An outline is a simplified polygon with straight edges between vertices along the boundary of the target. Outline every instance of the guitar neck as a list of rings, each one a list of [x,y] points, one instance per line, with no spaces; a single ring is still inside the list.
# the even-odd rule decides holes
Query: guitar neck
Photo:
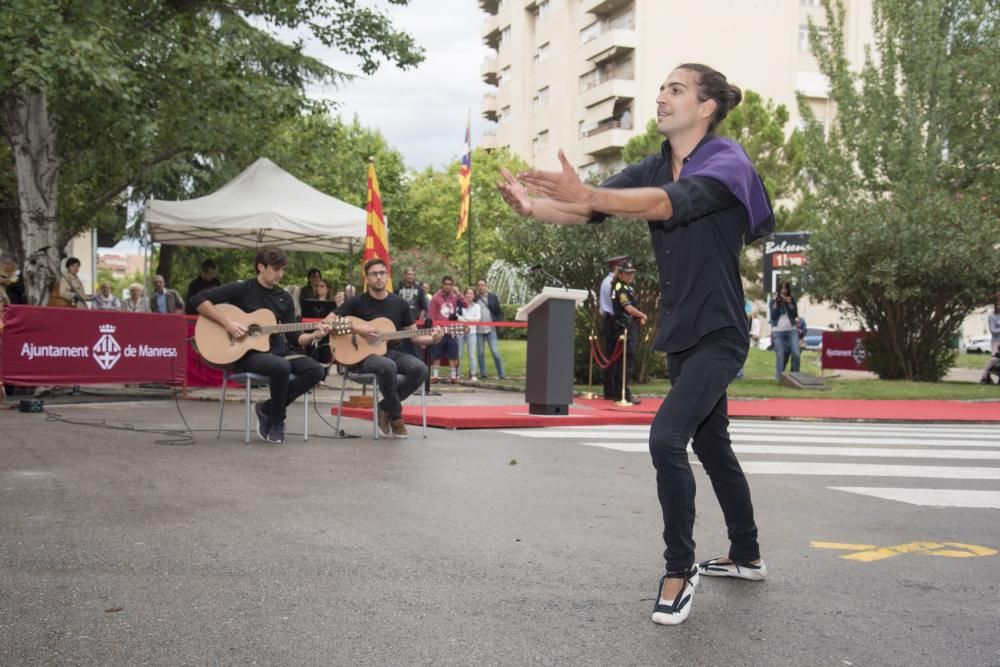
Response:
[[[427,328],[425,329],[405,330],[390,332],[386,332],[382,334],[381,338],[387,341],[404,339],[433,334],[433,329]]]
[[[300,331],[308,331],[316,329],[320,322],[311,322],[309,323],[293,323],[270,325],[265,325],[260,327],[261,333],[268,335]]]

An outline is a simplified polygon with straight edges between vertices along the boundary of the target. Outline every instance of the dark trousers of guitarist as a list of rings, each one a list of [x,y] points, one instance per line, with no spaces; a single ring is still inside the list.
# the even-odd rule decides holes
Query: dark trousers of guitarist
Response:
[[[411,354],[390,347],[384,355],[371,355],[349,369],[353,372],[370,373],[376,376],[382,398],[379,402],[379,409],[391,419],[399,419],[402,415],[402,402],[416,391],[425,381],[428,375],[428,368],[421,360]]]
[[[287,406],[321,382],[326,377],[326,368],[314,359],[300,355],[282,356],[268,352],[252,350],[236,363],[233,369],[237,372],[250,372],[267,376],[269,381],[270,399],[262,405],[262,409],[273,421],[284,422]]]

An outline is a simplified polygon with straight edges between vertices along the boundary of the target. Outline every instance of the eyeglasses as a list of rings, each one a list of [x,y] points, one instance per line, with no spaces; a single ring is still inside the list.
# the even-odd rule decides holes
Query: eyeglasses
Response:
[[[387,275],[387,271],[371,271],[373,272],[368,272],[367,275],[374,278],[379,277],[383,277]]]

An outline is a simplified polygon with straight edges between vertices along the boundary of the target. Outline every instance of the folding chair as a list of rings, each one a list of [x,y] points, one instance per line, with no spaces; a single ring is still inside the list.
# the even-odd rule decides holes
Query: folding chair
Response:
[[[350,381],[363,386],[371,386],[373,390],[372,406],[373,410],[373,436],[375,440],[379,439],[378,419],[379,409],[379,392],[376,374],[370,373],[363,373],[351,371],[339,365],[342,381],[340,399],[335,429],[339,434],[347,381]],[[422,383],[420,387],[422,422],[422,437],[426,438],[427,419],[426,410],[426,399],[425,384]],[[403,376],[396,376],[402,382]]]
[[[239,382],[245,384],[245,443],[249,443],[250,439],[251,417],[252,409],[251,386],[268,386],[269,381],[267,376],[249,372],[234,373],[229,370],[223,370],[223,378],[220,399],[220,409],[217,438],[221,438],[224,410],[226,402],[226,390],[229,382]],[[313,390],[311,389],[303,396],[304,406],[304,429],[303,440],[308,441],[309,398]],[[293,379],[296,377],[293,373],[289,379]]]

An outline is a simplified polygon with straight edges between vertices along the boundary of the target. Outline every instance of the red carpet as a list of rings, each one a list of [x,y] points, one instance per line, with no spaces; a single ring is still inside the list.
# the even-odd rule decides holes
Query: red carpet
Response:
[[[835,419],[877,421],[957,422],[1000,422],[1000,402],[978,403],[954,401],[779,399],[729,400],[730,417],[809,419]],[[608,401],[578,399],[570,407],[570,414],[563,416],[529,415],[527,404],[473,406],[467,405],[434,406],[427,409],[428,425],[451,429],[513,428],[524,427],[605,425],[649,425],[661,402],[657,399],[644,399],[638,407],[619,407]],[[404,407],[404,420],[409,424],[420,424],[420,405],[409,404]],[[344,416],[371,420],[371,409],[344,408]],[[335,415],[337,406],[330,411]]]

